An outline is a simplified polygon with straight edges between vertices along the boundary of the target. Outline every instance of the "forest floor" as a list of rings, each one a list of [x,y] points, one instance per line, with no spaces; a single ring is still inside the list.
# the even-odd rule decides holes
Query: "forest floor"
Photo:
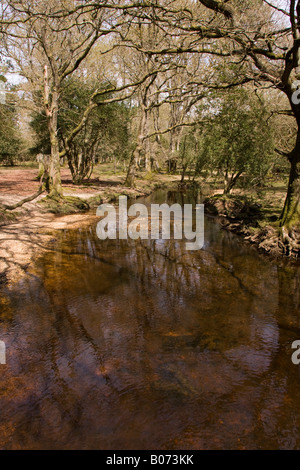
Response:
[[[119,195],[126,194],[130,199],[149,194],[155,189],[161,187],[169,187],[179,180],[179,176],[161,174],[152,176],[139,174],[136,181],[136,189],[124,188],[125,173],[114,174],[109,167],[102,165],[96,168],[89,182],[78,186],[72,184],[71,174],[67,168],[62,168],[61,173],[63,192],[64,196],[78,197],[88,202],[92,211],[71,213],[67,206],[51,208],[40,203],[46,196],[41,195],[36,199],[13,211],[6,211],[7,215],[2,215],[2,221],[0,218],[0,283],[17,280],[30,266],[34,258],[49,249],[53,249],[56,241],[53,237],[53,231],[81,227],[96,219],[96,207],[102,202],[108,202],[115,201]],[[37,192],[39,185],[37,178],[38,169],[35,167],[0,167],[0,204],[12,205]]]
[[[73,186],[71,175],[68,168],[61,168],[61,175],[63,191],[64,196],[76,196],[86,200],[97,195],[102,196],[102,199],[106,201],[119,194],[128,194],[128,197],[137,197],[141,195],[149,194],[157,186],[168,184],[174,180],[179,180],[179,176],[163,174],[159,174],[148,177],[142,174],[137,176],[135,189],[125,188],[123,185],[125,178],[125,173],[114,174],[107,166],[101,165],[100,167],[96,167],[90,180],[82,185]],[[0,167],[0,203],[5,204],[14,204],[38,191],[39,185],[37,178],[38,170],[36,167],[16,167]],[[46,196],[42,195],[38,199],[26,204],[22,207],[22,211],[28,211],[33,209],[40,210],[37,202]]]

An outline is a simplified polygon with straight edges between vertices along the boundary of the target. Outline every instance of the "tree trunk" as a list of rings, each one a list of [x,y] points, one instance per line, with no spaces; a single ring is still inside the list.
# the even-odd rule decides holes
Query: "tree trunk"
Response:
[[[134,187],[135,181],[137,162],[139,161],[144,145],[145,130],[148,116],[147,115],[147,111],[142,107],[142,115],[139,127],[138,137],[137,140],[137,144],[131,156],[127,172],[126,180],[125,181],[125,185],[129,187]]]
[[[150,139],[146,139],[144,143],[145,157],[145,169],[147,173],[151,172],[151,146]],[[145,111],[144,129],[143,130],[144,135],[148,135],[149,133],[149,112]]]
[[[300,201],[300,122],[299,115],[296,115],[298,126],[298,130],[296,144],[294,149],[291,153],[288,158],[291,166],[290,171],[288,187],[285,202],[279,221],[281,229],[281,239],[284,245],[284,251],[287,256],[292,256],[299,257],[300,251],[300,209],[299,205]]]
[[[237,181],[242,174],[242,171],[238,171],[236,174],[232,173],[229,177],[227,169],[225,174],[224,181],[224,195],[229,195],[234,187],[235,187]]]
[[[57,137],[57,122],[51,120],[49,128],[50,132],[51,152],[50,164],[49,169],[49,190],[50,196],[57,197],[62,196],[62,191],[60,171],[59,143]]]
[[[146,143],[145,152],[145,168],[146,172],[150,173],[152,169],[151,164],[151,157],[150,148],[150,144],[149,139]]]
[[[299,206],[300,200],[300,112],[299,105],[293,103],[293,101],[290,88],[288,88],[285,92],[290,102],[297,124],[297,136],[295,146],[292,152],[289,154],[288,159],[290,163],[290,171],[288,187],[284,206],[280,218],[280,226],[283,228],[282,233],[284,239],[286,233],[293,238],[293,230],[295,227],[300,225],[300,210]]]
[[[223,194],[225,195],[229,195],[231,191],[232,187],[232,180],[228,175],[227,170],[224,177],[224,190]]]
[[[300,223],[300,210],[299,206],[300,200],[300,138],[298,138],[296,146],[290,158],[291,167],[290,172],[288,188],[284,206],[280,219],[280,227],[286,227],[289,231],[294,226]]]
[[[185,174],[188,166],[187,164],[185,165],[183,165],[182,168],[181,181],[179,182],[183,183],[185,178]]]
[[[139,143],[134,150],[130,159],[126,178],[125,182],[125,186],[132,187],[136,186],[135,185],[135,181],[136,173],[137,162],[140,156],[142,149],[142,147]]]
[[[58,103],[59,97],[58,86],[54,87],[51,98],[51,105],[50,102],[49,92],[48,75],[48,70],[46,65],[44,68],[44,101],[51,147],[51,151],[49,167],[49,180],[47,184],[49,188],[49,193],[51,197],[62,197],[62,190],[60,172],[60,165],[59,144],[57,134]]]

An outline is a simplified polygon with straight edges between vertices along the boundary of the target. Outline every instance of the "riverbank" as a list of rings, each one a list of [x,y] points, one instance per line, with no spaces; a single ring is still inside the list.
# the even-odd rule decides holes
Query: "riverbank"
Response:
[[[246,196],[242,194],[235,194],[228,196],[217,194],[209,197],[204,200],[205,208],[206,213],[217,217],[223,228],[242,236],[245,241],[255,245],[259,251],[266,253],[275,257],[288,257],[294,259],[300,258],[300,227],[295,229],[293,243],[285,241],[282,235],[282,230],[279,226],[278,219],[280,215],[283,204],[282,195],[276,196],[275,191],[270,197],[270,192],[266,192],[257,193],[251,197]]]
[[[14,210],[3,212],[0,221],[0,283],[15,281],[30,268],[34,259],[42,253],[56,249],[56,240],[53,236],[53,231],[79,228],[96,220],[96,208],[103,202],[115,202],[120,195],[126,195],[132,199],[150,194],[157,189],[180,189],[184,191],[188,189],[187,185],[179,185],[180,176],[163,174],[138,174],[135,189],[124,187],[125,173],[115,174],[108,167],[106,171],[101,165],[95,172],[89,182],[78,186],[73,186],[68,168],[61,169],[63,193],[66,198],[65,203],[49,201],[44,194]],[[261,251],[277,257],[289,256],[295,258],[299,257],[300,233],[298,243],[298,249],[291,253],[287,253],[287,247],[279,236],[279,227],[275,224],[284,202],[285,188],[280,186],[267,188],[246,197],[242,191],[236,190],[232,196],[224,198],[218,188],[205,185],[205,192],[210,195],[204,200],[206,213],[217,217],[223,228],[242,236],[244,240],[256,246]],[[1,167],[0,172],[0,204],[13,205],[37,191],[39,183],[36,179],[37,168],[16,167],[11,169]]]
[[[0,283],[9,283],[18,280],[23,274],[27,272],[35,258],[44,252],[54,250],[56,246],[56,240],[53,236],[53,231],[58,230],[75,229],[91,223],[96,219],[96,209],[100,203],[116,201],[120,195],[125,195],[132,199],[151,194],[155,189],[164,188],[176,187],[178,176],[161,174],[146,175],[140,174],[136,181],[136,187],[132,189],[123,186],[125,174],[113,174],[108,171],[99,177],[96,172],[88,183],[76,186],[72,185],[71,176],[68,169],[62,168],[62,180],[63,194],[67,199],[63,204],[47,200],[47,197],[43,194],[34,200],[12,211],[2,212],[0,219]],[[2,168],[0,170],[0,204],[7,205],[13,205],[37,191],[39,183],[36,179],[37,168]]]

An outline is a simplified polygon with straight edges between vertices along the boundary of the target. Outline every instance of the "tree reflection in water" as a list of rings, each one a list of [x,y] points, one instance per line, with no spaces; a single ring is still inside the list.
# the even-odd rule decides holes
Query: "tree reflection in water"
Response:
[[[0,368],[1,406],[0,437],[1,448],[12,449],[22,448],[155,449],[179,449],[300,448],[300,401],[300,369],[291,362],[291,343],[300,337],[299,302],[300,267],[283,261],[271,261],[233,235],[224,231],[211,219],[206,219],[205,248],[197,252],[185,251],[185,241],[99,241],[94,226],[84,229],[59,232],[61,249],[47,254],[37,261],[30,274],[13,290],[2,289],[0,299],[1,310],[0,337],[7,345],[7,365]],[[187,202],[181,194],[157,192],[146,203]]]

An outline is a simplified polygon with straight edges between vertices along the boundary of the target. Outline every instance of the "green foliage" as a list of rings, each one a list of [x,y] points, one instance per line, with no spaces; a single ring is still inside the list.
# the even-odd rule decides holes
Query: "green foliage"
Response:
[[[47,126],[47,122],[45,112],[35,113],[32,117],[30,124],[31,127],[35,133],[36,137],[34,145],[29,150],[31,154],[36,155],[40,153],[47,155],[51,154],[51,148],[49,134]]]
[[[272,159],[274,155],[274,137],[272,129],[267,122],[268,114],[262,102],[254,95],[246,90],[236,89],[222,95],[218,94],[212,95],[212,100],[206,107],[199,110],[206,121],[203,131],[201,159],[205,159],[210,168],[223,175],[225,183],[225,192],[229,192],[243,176],[243,185],[249,186],[262,183],[272,165]]]
[[[13,165],[15,159],[18,155],[19,149],[20,151],[21,139],[20,132],[18,127],[16,110],[14,106],[7,104],[0,104],[0,161],[6,163]]]
[[[94,163],[100,161],[106,161],[115,158],[119,160],[126,158],[128,152],[129,139],[128,126],[130,111],[126,104],[120,103],[101,104],[101,99],[97,99],[98,106],[91,111],[83,127],[69,146],[67,156],[68,161],[74,180],[81,180],[88,175]],[[58,135],[62,151],[66,138],[81,121],[85,110],[89,106],[91,97],[95,89],[95,85],[76,77],[66,81],[66,85],[61,93],[60,109],[58,115]],[[31,125],[37,136],[36,145],[30,150],[34,153],[50,154],[51,149],[45,113],[34,114]],[[105,90],[106,84],[101,84],[96,88]],[[106,93],[105,100],[110,97]]]
[[[198,126],[194,126],[189,129],[182,138],[180,143],[179,154],[179,159],[181,163],[182,171],[182,181],[184,180],[184,176],[186,171],[194,166],[194,177],[198,177],[200,176],[205,179],[208,173],[208,161],[205,154],[201,151],[202,137],[202,129]]]

